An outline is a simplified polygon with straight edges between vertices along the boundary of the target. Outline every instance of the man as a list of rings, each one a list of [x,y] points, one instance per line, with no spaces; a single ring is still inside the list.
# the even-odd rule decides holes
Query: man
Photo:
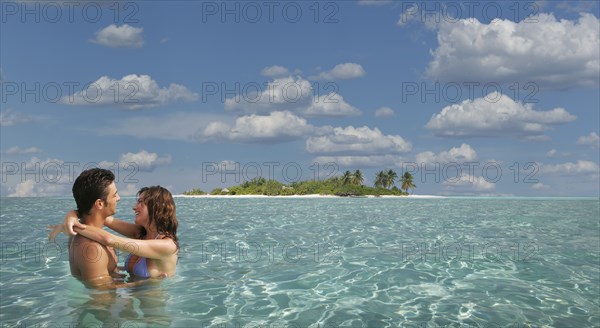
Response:
[[[103,228],[106,218],[115,214],[117,204],[120,199],[114,180],[115,176],[110,170],[94,168],[82,172],[75,181],[72,190],[77,207],[77,212],[83,224]],[[114,249],[77,234],[69,239],[69,260],[71,273],[89,287],[98,288],[114,288],[113,277],[117,277],[117,259]]]

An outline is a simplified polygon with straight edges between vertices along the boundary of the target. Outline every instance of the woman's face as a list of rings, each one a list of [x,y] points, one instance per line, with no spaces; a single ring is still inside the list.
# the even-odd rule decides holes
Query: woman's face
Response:
[[[135,213],[135,218],[134,220],[135,224],[148,228],[149,220],[148,209],[146,205],[143,201],[145,193],[141,193],[143,194],[140,194],[136,203],[133,208],[133,209]]]

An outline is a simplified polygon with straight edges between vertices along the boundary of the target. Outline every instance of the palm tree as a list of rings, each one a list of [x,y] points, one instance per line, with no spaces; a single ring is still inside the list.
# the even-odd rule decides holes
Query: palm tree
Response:
[[[363,184],[364,180],[364,177],[361,171],[357,169],[353,174],[352,180],[352,184],[359,185],[359,186]]]
[[[343,175],[341,179],[342,183],[342,184],[346,185],[351,183],[353,178],[352,173],[350,171],[346,171]]]
[[[376,176],[375,180],[374,185],[376,188],[385,188],[386,186],[386,172],[382,171],[381,171],[377,173]]]
[[[391,169],[389,169],[386,173],[385,187],[388,188],[395,186],[395,181],[398,177],[396,172]]]
[[[401,182],[402,182],[401,189],[403,189],[408,192],[409,189],[413,189],[417,187],[416,186],[413,181],[413,177],[411,173],[410,172],[406,172],[402,175]]]

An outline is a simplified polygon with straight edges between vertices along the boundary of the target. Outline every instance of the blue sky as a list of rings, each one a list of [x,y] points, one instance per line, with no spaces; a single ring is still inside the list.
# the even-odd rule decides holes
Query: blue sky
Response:
[[[234,185],[258,176],[288,182],[321,178],[361,169],[369,186],[378,170],[410,171],[415,176],[415,193],[440,195],[599,196],[600,73],[599,10],[597,1],[443,2],[375,1],[312,2],[244,1],[60,2],[2,1],[0,38],[2,196],[68,196],[75,176],[85,167],[100,166],[116,171],[120,194],[129,196],[142,186],[160,184],[177,194],[196,187],[205,190]]]

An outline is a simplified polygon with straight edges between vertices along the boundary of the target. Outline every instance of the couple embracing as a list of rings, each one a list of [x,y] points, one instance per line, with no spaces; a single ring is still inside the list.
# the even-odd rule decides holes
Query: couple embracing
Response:
[[[151,278],[164,278],[175,274],[179,248],[177,233],[178,222],[176,216],[176,208],[171,192],[160,186],[145,187],[139,190],[137,201],[133,208],[135,215],[134,224],[113,218],[120,197],[116,186],[114,174],[109,170],[94,168],[82,172],[75,181],[72,189],[77,207],[77,211],[70,211],[66,216],[63,224],[50,227],[49,239],[53,241],[57,234],[63,232],[70,235],[68,244],[70,269],[72,275],[81,280],[86,286],[99,289],[109,289],[140,284]],[[129,253],[122,268],[118,267],[114,248]],[[118,269],[123,269],[128,272],[133,281],[125,282]],[[125,236],[118,236],[102,229],[105,226]]]

